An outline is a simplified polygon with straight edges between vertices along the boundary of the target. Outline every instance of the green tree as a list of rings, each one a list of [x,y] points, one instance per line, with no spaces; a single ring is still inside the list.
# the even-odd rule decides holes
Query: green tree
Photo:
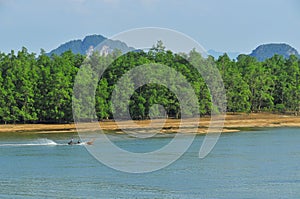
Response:
[[[224,56],[220,56],[217,62],[218,67],[221,73],[226,91],[227,103],[227,111],[232,112],[249,112],[250,110],[251,105],[249,100],[250,98],[251,92],[250,92],[248,84],[244,81],[241,74],[236,66],[236,63],[229,58],[227,54],[222,55]]]
[[[274,83],[272,74],[271,70],[263,66],[263,64],[252,57],[244,55],[238,57],[237,65],[240,69],[244,80],[248,85],[251,93],[250,97],[251,107],[251,111],[273,110],[274,103],[274,99],[272,94],[274,90]]]

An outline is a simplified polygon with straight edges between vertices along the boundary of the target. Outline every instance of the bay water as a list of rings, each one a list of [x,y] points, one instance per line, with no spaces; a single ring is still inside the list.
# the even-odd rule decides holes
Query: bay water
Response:
[[[67,133],[0,133],[0,198],[184,198],[233,198],[300,198],[300,128],[271,128],[222,134],[213,151],[205,159],[199,159],[198,155],[204,136],[197,136],[190,148],[181,158],[167,167],[151,173],[134,174],[117,171],[106,166],[96,160],[93,156],[89,154],[84,145],[66,145],[73,136],[76,142],[77,134]],[[147,151],[160,148],[172,140],[172,135],[159,136],[140,140],[124,135],[110,133],[109,135],[114,142],[125,149]]]

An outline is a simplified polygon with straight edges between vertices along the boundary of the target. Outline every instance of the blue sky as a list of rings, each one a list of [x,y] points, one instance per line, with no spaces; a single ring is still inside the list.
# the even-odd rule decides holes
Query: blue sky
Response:
[[[248,53],[260,44],[265,43],[288,43],[300,51],[300,3],[296,0],[209,0],[94,0],[0,0],[0,51],[8,52],[12,49],[19,50],[23,45],[32,52],[39,53],[41,48],[49,51],[61,44],[73,39],[80,39],[89,34],[101,34],[108,37],[129,29],[144,27],[160,27],[173,29],[186,34],[196,40],[206,49],[211,49],[228,52],[232,51]]]

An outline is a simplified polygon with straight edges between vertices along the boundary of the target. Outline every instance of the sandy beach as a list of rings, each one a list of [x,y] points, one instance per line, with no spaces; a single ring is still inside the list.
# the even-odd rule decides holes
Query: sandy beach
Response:
[[[237,132],[244,128],[253,128],[276,127],[300,127],[300,117],[297,116],[273,114],[259,113],[251,114],[227,114],[222,132]],[[123,130],[134,130],[141,133],[145,132],[149,133],[151,130],[162,133],[177,133],[180,125],[180,120],[176,119],[169,119],[165,120],[161,119],[156,120],[130,121],[123,121],[116,123],[113,121],[105,121],[99,122],[102,130],[108,130],[115,131],[118,133],[123,133]],[[40,133],[63,132],[75,132],[76,130],[75,124],[9,124],[5,125],[0,125],[0,133],[11,132],[33,132]],[[210,117],[204,117],[199,119],[196,118],[186,119],[181,123],[180,132],[193,133],[195,132],[200,133],[207,133],[207,130],[210,124]],[[88,130],[94,130],[89,128],[89,122],[81,126],[86,126]],[[195,124],[199,124],[196,127]]]

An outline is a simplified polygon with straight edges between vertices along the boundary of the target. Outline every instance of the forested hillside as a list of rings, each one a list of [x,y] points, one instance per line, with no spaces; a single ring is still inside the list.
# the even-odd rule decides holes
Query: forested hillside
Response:
[[[259,46],[255,49],[254,49],[250,55],[250,56],[254,57],[258,60],[260,61],[264,61],[269,58],[273,57],[276,54],[281,55],[285,58],[287,59],[291,56],[289,55],[294,55],[299,58],[300,58],[300,56],[296,49],[287,44],[281,43],[283,44],[278,44],[274,43],[276,44],[264,44]]]
[[[115,84],[119,78],[129,70],[139,65],[153,63],[158,63],[166,65],[183,74],[192,85],[199,99],[199,107],[201,115],[210,114],[212,108],[209,91],[203,79],[191,64],[197,65],[205,70],[205,65],[212,62],[216,64],[223,78],[227,97],[227,112],[251,112],[268,111],[283,112],[288,111],[299,112],[300,98],[300,60],[293,55],[286,59],[281,56],[276,55],[262,62],[248,55],[240,55],[235,62],[225,54],[216,60],[212,56],[205,59],[194,50],[187,55],[180,55],[164,50],[158,46],[147,52],[140,51],[127,53],[114,61],[99,82],[95,98],[98,119],[107,119],[112,117],[111,96]],[[0,123],[64,123],[73,121],[72,110],[72,100],[74,79],[81,65],[95,60],[99,63],[105,59],[113,60],[118,56],[118,52],[103,57],[95,53],[89,58],[85,60],[85,56],[68,51],[59,56],[57,55],[47,56],[43,51],[37,56],[24,48],[18,52],[0,53]],[[177,98],[166,88],[157,84],[150,84],[137,89],[131,98],[130,107],[130,114],[135,119],[149,119],[149,108],[154,104],[161,104],[166,110],[169,117],[180,117],[180,109]],[[190,117],[194,116],[194,110],[190,110]],[[134,86],[131,82],[123,88]]]
[[[88,35],[90,36],[86,36],[83,40],[76,40],[70,41],[61,45],[57,48],[52,50],[51,52],[47,53],[50,56],[56,54],[56,55],[60,55],[65,52],[70,50],[71,51],[76,54],[86,55],[92,49],[98,48],[96,50],[100,50],[105,46],[109,48],[109,51],[113,51],[114,49],[118,49],[122,51],[123,52],[128,52],[134,50],[134,48],[130,47],[129,47],[123,42],[116,40],[114,40],[108,39],[101,35]]]

